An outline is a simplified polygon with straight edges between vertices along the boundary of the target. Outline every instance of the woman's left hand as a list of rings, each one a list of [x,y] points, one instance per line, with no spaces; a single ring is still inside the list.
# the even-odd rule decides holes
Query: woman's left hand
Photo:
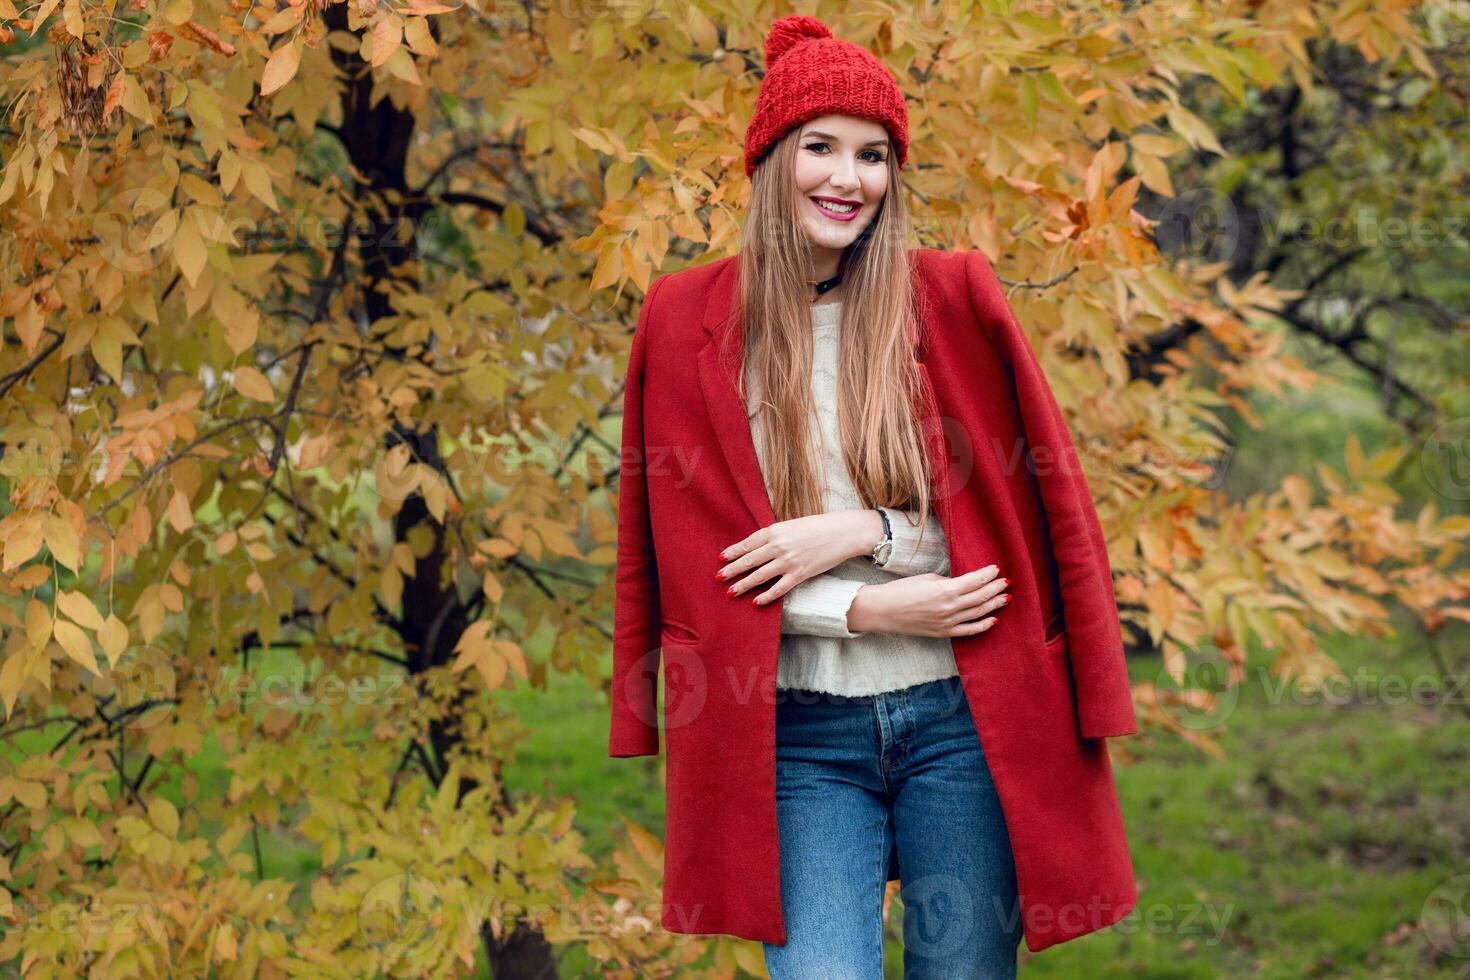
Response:
[[[845,560],[870,553],[883,534],[882,520],[875,510],[844,511],[806,516],[772,524],[727,548],[720,556],[725,562],[716,574],[717,579],[732,583],[729,595],[738,596],[772,579],[777,579],[776,584],[753,598],[756,604],[765,605],[811,577],[825,572]]]

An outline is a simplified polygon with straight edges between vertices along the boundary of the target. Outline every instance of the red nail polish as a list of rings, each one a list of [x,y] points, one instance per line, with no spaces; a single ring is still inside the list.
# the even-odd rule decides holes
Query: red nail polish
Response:
[[[735,588],[731,585],[727,590],[727,595],[732,596],[736,594]]]
[[[758,597],[752,597],[751,604],[757,606],[759,605],[758,601]]]
[[[1001,598],[1003,604],[1009,604],[1011,598],[1009,594],[1003,594]]]
[[[717,581],[722,581],[724,578],[724,573],[723,569],[716,571],[714,576]]]

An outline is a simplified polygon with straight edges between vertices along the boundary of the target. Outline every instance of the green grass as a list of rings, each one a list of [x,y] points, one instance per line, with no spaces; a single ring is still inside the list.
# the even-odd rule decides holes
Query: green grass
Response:
[[[1470,966],[1470,946],[1461,958],[1437,953],[1418,927],[1425,901],[1441,881],[1470,872],[1470,785],[1464,777],[1470,721],[1456,705],[1423,705],[1405,691],[1376,693],[1378,677],[1434,678],[1433,662],[1420,643],[1407,634],[1386,640],[1340,639],[1328,648],[1350,678],[1362,667],[1368,682],[1343,685],[1350,697],[1271,696],[1280,682],[1262,683],[1271,656],[1253,653],[1250,677],[1218,740],[1226,755],[1219,762],[1177,739],[1157,733],[1124,740],[1134,760],[1115,767],[1140,891],[1139,906],[1118,927],[1024,957],[1027,976],[1272,977],[1385,977],[1462,976]],[[1131,664],[1135,681],[1152,679],[1158,663],[1144,657]]]
[[[1254,651],[1248,682],[1218,735],[1225,757],[1219,761],[1171,735],[1154,732],[1115,742],[1115,768],[1140,890],[1140,905],[1116,927],[1033,954],[1021,948],[1022,975],[1037,977],[1412,977],[1465,975],[1470,957],[1437,956],[1418,925],[1426,899],[1442,881],[1470,871],[1470,784],[1463,776],[1470,749],[1470,720],[1456,705],[1421,705],[1405,690],[1375,698],[1376,677],[1435,678],[1433,661],[1411,632],[1379,640],[1330,637],[1329,651],[1352,680],[1361,668],[1368,678],[1324,696],[1280,696],[1280,680],[1267,676],[1271,653]],[[606,706],[577,679],[557,678],[546,696],[526,690],[510,695],[533,734],[507,779],[518,790],[549,788],[579,801],[579,826],[598,855],[611,846],[619,812],[660,833],[664,797],[655,760],[606,759]],[[900,902],[889,925],[888,976],[902,975]],[[1136,682],[1154,679],[1159,659],[1136,657],[1129,666]]]

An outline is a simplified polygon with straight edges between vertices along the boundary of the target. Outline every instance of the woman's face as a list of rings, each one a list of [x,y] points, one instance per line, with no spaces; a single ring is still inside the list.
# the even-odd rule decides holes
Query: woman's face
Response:
[[[850,245],[875,216],[888,186],[887,156],[891,151],[887,131],[880,123],[847,115],[828,115],[808,121],[800,130],[794,173],[798,191],[802,198],[801,225],[815,249],[840,251]],[[818,202],[836,205],[831,211],[824,209]]]

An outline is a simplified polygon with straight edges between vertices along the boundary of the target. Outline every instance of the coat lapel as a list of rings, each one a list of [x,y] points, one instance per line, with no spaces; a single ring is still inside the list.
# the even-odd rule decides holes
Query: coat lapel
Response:
[[[701,325],[708,338],[696,357],[702,395],[725,461],[746,506],[760,528],[776,522],[751,432],[749,417],[735,384],[736,370],[743,356],[743,337],[738,325],[730,317],[738,283],[738,258],[727,262],[717,275],[701,316]],[[727,363],[721,364],[720,349],[728,333]]]

